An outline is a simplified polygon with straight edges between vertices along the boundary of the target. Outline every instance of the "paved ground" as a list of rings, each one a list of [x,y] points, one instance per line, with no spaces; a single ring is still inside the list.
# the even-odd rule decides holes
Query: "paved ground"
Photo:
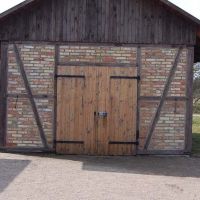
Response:
[[[200,200],[200,158],[178,157],[94,157],[60,156],[34,156],[7,154],[0,154],[0,199],[3,200],[130,200],[167,200]]]

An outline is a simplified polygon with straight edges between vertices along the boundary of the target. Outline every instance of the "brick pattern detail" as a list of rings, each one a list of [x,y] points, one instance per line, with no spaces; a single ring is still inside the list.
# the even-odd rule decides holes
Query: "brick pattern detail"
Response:
[[[20,70],[18,66],[17,65],[15,56],[14,52],[13,47],[12,45],[9,46],[8,55],[8,87],[7,91],[9,95],[9,93],[16,94],[27,94],[24,84],[23,79],[21,77]]]
[[[52,94],[54,93],[53,88],[54,90],[53,84],[54,86],[54,68],[55,64],[54,61],[54,57],[55,51],[53,46],[37,45],[18,45],[18,47],[20,51],[22,62],[23,60],[25,70],[31,87],[32,91],[34,95],[43,94]],[[9,64],[8,75],[9,79],[8,86],[8,93],[22,94],[26,93],[24,86],[23,81],[21,78],[20,72],[18,67],[17,66],[14,52],[12,46],[13,45],[10,45],[8,54]]]
[[[153,135],[149,148],[149,150],[184,150],[185,130],[185,113],[186,111],[185,106],[186,108],[185,102],[177,101],[178,102],[170,101],[166,101],[161,113],[161,115]],[[154,116],[156,109],[158,105],[158,101],[142,101],[140,104],[140,115],[141,119],[140,130],[140,144],[139,148],[142,150],[144,148],[145,138],[146,140],[148,130],[152,120],[152,116]]]
[[[53,134],[53,124],[54,98],[53,100],[54,92],[54,72],[55,60],[54,62],[55,53],[54,46],[48,45],[18,45],[21,56],[29,83],[32,90],[33,95],[49,95],[53,98],[43,99],[34,99],[37,107],[46,137],[50,146],[52,146]],[[38,128],[36,124],[34,116],[31,105],[29,99],[24,97],[22,98],[19,96],[18,98],[10,97],[8,98],[7,117],[7,146],[16,147],[42,147],[42,144]],[[13,45],[10,44],[8,54],[8,94],[14,94],[18,95],[23,94],[27,94],[21,74],[16,62],[15,53],[14,55]]]
[[[123,64],[131,64],[136,65],[137,53],[137,49],[133,47],[120,47],[100,46],[90,46],[92,47],[86,46],[61,46],[60,49],[60,62],[81,62],[102,63]]]
[[[7,118],[8,116],[7,129],[7,146],[12,147],[17,147],[15,146],[22,147],[28,147],[26,146],[33,147],[41,147],[42,145],[36,122],[35,122],[33,113],[29,100],[24,98],[20,98],[17,103],[17,100],[13,98],[9,98],[8,101],[8,111]]]
[[[181,96],[185,97],[186,95],[186,77],[188,62],[187,57],[188,53],[187,49],[184,49],[181,55],[179,63],[177,67],[177,69],[174,76],[174,79],[170,87],[170,89],[168,95],[169,96]]]
[[[149,148],[149,150],[184,150],[185,138],[185,125],[186,103],[185,101],[165,101],[165,104],[162,109],[160,118],[156,126]],[[177,48],[152,48],[142,48],[142,57],[141,80],[141,96],[150,96],[154,97],[161,96],[167,80],[171,68],[174,62],[175,57],[178,50]],[[168,96],[186,97],[186,82],[187,60],[187,49],[183,49],[179,63],[169,90]],[[140,103],[140,144],[139,149],[143,150],[147,134],[158,106],[159,101],[153,101],[142,100]]]
[[[168,76],[176,55],[177,49],[178,48],[142,48],[142,58],[141,81],[141,96],[161,96]],[[187,57],[187,49],[183,49],[185,50],[182,52],[180,61],[175,74],[174,79],[169,92],[168,96],[185,96],[186,94],[186,79]]]

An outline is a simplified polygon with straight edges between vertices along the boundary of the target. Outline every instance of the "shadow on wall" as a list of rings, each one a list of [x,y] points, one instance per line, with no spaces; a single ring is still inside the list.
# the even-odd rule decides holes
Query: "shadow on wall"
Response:
[[[15,178],[16,177],[29,165],[31,161],[27,160],[14,160],[4,159],[0,159],[0,193],[4,191],[8,186]]]

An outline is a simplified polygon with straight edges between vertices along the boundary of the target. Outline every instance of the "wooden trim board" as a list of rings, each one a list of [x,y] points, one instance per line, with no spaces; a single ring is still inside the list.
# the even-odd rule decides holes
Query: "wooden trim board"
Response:
[[[72,45],[76,46],[106,46],[123,47],[133,47],[137,48],[139,45],[142,49],[142,47],[155,47],[172,48],[181,48],[179,47],[185,48],[190,47],[194,47],[194,45],[180,44],[153,44],[135,43],[100,43],[96,42],[98,43],[76,42],[67,42],[49,41],[45,41],[41,40],[35,41],[31,40],[25,41],[14,41],[10,40],[9,43],[10,44],[27,44],[31,45],[37,44],[56,45],[60,46],[64,45],[68,46]]]

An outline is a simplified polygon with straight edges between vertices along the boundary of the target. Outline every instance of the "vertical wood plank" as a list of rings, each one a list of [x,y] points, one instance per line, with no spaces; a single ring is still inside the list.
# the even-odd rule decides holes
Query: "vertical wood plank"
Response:
[[[16,40],[21,41],[25,40],[30,41],[49,41],[82,42],[104,42],[113,43],[117,42],[133,44],[131,43],[154,44],[186,44],[195,45],[196,41],[196,25],[173,12],[169,9],[162,2],[155,0],[148,1],[146,0],[66,0],[44,0],[42,1],[35,1],[32,5],[26,7],[19,12],[14,13],[1,21],[0,40]]]
[[[97,68],[97,80],[98,84],[97,89],[97,112],[108,112],[109,108],[109,102],[108,98],[109,92],[109,80],[108,67]],[[108,153],[108,118],[100,117],[99,115],[97,123],[97,145],[98,155],[107,155]]]
[[[86,81],[85,83],[86,91],[89,91],[85,93],[85,100],[84,102],[85,106],[84,125],[86,133],[85,136],[85,152],[86,154],[95,155],[97,154],[97,129],[96,131],[97,118],[95,114],[96,111],[97,113],[97,105],[96,101],[97,101],[96,97],[97,87],[97,73],[95,68],[91,67],[87,67],[86,72]]]

